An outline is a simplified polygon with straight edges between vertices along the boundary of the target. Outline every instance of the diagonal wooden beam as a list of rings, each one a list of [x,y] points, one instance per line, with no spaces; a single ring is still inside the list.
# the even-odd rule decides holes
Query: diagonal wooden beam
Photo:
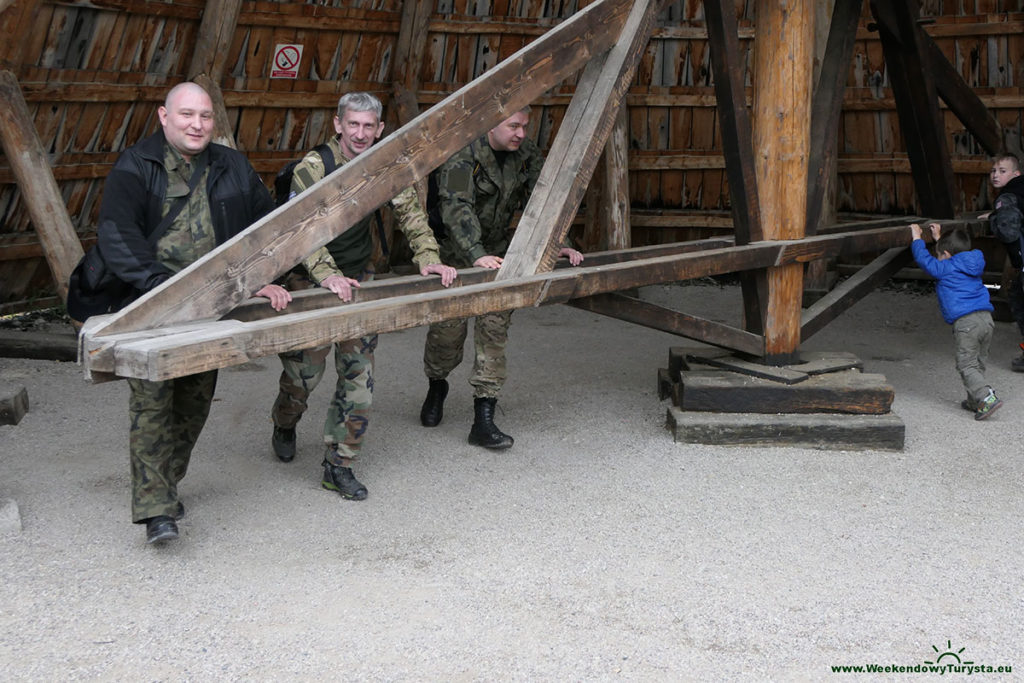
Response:
[[[921,40],[927,51],[938,94],[988,154],[995,155],[1004,149],[1004,137],[1001,126],[974,91],[950,62],[931,36],[922,31]]]
[[[605,54],[588,64],[574,94],[535,187],[497,275],[497,280],[507,280],[549,270],[554,266],[559,247],[577,211],[597,162],[614,125],[618,110],[624,101],[643,50],[650,38],[657,15],[666,0],[636,0],[614,46]]]
[[[223,76],[241,9],[242,0],[207,0],[203,12],[194,53],[187,73],[190,80],[201,74],[206,74],[214,83],[219,84]]]
[[[822,212],[828,179],[827,175],[837,155],[838,135],[847,75],[852,57],[863,0],[835,0],[828,38],[816,88],[813,96],[811,118],[811,139],[813,143],[810,148],[808,177],[809,181],[805,235],[816,235]]]
[[[745,54],[740,48],[734,3],[712,0],[704,3],[719,122],[722,132],[723,154],[725,161],[736,240],[740,245],[764,239],[756,173],[751,116],[747,106],[745,84]],[[762,333],[767,297],[767,284],[763,273],[748,272],[740,275],[743,298],[743,313],[744,325],[749,332]]]
[[[10,71],[2,70],[0,74],[0,144],[17,181],[18,187],[47,260],[59,295],[64,302],[67,298],[69,277],[84,253],[61,194],[17,80]]]
[[[803,312],[801,323],[801,339],[805,341],[855,304],[906,265],[911,258],[911,251],[904,247],[895,247],[888,250],[854,275],[845,280]]]
[[[569,302],[571,306],[635,324],[699,341],[730,350],[757,356],[762,355],[764,350],[764,337],[721,323],[683,313],[618,293],[609,293],[574,299]]]
[[[108,334],[220,316],[341,233],[400,192],[428,174],[453,153],[585,65],[590,59],[612,47],[632,5],[629,0],[598,0],[438,104],[302,194],[270,214],[102,323]]]
[[[751,117],[747,106],[744,81],[746,71],[745,56],[740,47],[734,3],[710,0],[704,4],[719,120],[737,244],[741,245],[763,239],[754,155]]]
[[[560,269],[510,281],[491,281],[444,290],[437,281],[416,277],[416,293],[296,313],[280,314],[247,323],[234,320],[210,321],[116,334],[97,334],[103,327],[102,317],[88,320],[81,334],[81,358],[88,377],[105,373],[158,380],[231,365],[284,351],[323,345],[336,339],[353,338],[371,332],[388,332],[454,318],[468,317],[488,312],[555,303],[642,286],[734,272],[803,263],[815,259],[897,247],[905,248],[911,239],[906,226],[893,226],[787,241],[763,241],[747,245],[649,257],[617,263]],[[944,222],[944,227],[983,225],[983,221]],[[435,291],[423,291],[423,283],[431,283]]]
[[[956,195],[952,167],[947,144],[944,122],[939,109],[935,83],[930,69],[931,63],[924,45],[923,32],[916,22],[919,11],[917,0],[871,0],[872,12],[877,20],[886,66],[911,167],[918,201],[926,215],[944,218],[951,218],[955,212],[953,199]]]

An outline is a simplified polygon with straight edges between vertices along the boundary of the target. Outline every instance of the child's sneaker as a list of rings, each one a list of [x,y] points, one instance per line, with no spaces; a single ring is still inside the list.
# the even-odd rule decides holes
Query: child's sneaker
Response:
[[[985,398],[978,402],[975,414],[975,420],[982,420],[987,418],[1002,405],[1002,401],[996,397],[993,391],[990,390],[989,394]]]

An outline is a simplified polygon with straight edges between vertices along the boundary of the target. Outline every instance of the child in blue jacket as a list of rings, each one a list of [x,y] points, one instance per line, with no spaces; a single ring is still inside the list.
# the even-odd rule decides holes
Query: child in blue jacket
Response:
[[[981,278],[986,263],[980,250],[972,250],[970,236],[962,230],[955,230],[947,235],[941,235],[941,226],[932,222],[929,226],[935,243],[935,258],[930,254],[923,240],[921,227],[917,223],[910,226],[913,238],[911,248],[915,260],[922,269],[937,280],[936,289],[942,315],[947,323],[952,324],[956,348],[956,366],[967,392],[967,399],[961,403],[962,408],[973,411],[976,420],[986,419],[1003,404],[985,380],[984,372],[994,328],[990,298]]]

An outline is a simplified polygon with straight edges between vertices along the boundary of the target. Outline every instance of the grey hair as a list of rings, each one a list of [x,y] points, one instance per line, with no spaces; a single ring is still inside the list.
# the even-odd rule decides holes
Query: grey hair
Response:
[[[374,113],[379,121],[382,120],[383,106],[380,100],[375,96],[366,92],[351,92],[345,94],[339,99],[337,109],[337,118],[342,119],[347,110],[351,110],[355,112],[370,112]]]

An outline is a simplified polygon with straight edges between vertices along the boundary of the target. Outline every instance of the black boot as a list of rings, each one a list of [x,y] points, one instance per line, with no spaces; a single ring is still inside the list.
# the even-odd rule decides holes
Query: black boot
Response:
[[[421,409],[421,424],[426,427],[435,427],[440,423],[443,417],[443,409],[444,401],[447,395],[449,387],[446,379],[429,379],[429,387],[427,395]]]
[[[367,496],[367,489],[353,475],[351,468],[342,466],[335,466],[325,459],[323,463],[324,472],[322,482],[322,487],[328,490],[336,491],[344,498],[357,501],[364,500]]]
[[[511,447],[514,442],[512,437],[502,432],[494,425],[493,420],[496,398],[474,398],[475,419],[468,438],[468,442],[473,445],[477,445],[492,449],[503,449]]]

